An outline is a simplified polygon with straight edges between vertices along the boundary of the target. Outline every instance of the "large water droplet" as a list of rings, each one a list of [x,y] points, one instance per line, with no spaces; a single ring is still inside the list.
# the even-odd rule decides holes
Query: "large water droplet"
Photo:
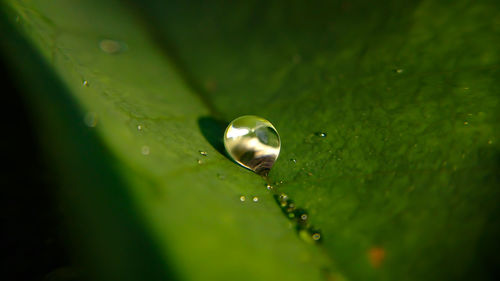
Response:
[[[224,139],[224,144],[228,153],[233,160],[244,167],[254,171],[259,174],[266,176],[278,157],[280,150],[280,138],[278,133],[272,124],[267,120],[257,116],[248,115],[237,118],[230,123],[225,132]]]

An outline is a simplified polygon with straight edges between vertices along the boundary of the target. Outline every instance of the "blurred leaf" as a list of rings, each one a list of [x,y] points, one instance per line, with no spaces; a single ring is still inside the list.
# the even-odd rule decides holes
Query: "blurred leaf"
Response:
[[[40,113],[55,116],[45,125],[67,122],[56,141],[53,134],[45,137],[60,146],[76,146],[59,153],[63,160],[89,142],[105,148],[88,151],[88,157],[80,158],[83,168],[65,167],[73,174],[65,181],[69,184],[87,171],[99,176],[75,186],[85,198],[76,209],[90,228],[86,243],[114,241],[105,252],[127,257],[99,270],[112,274],[120,271],[131,280],[152,268],[151,279],[167,275],[189,280],[341,280],[422,280],[493,279],[498,264],[499,208],[499,68],[500,8],[494,0],[471,4],[466,1],[427,1],[371,3],[367,1],[339,2],[317,5],[309,3],[249,2],[245,4],[149,1],[133,2],[128,6],[92,1],[11,2],[16,15],[8,14],[47,62],[58,92],[47,103],[70,97],[80,113],[47,111],[40,101]],[[275,186],[308,211],[310,223],[322,230],[322,243],[315,245],[304,243],[264,187],[264,180],[224,158],[218,140],[220,126],[217,120],[228,121],[243,114],[257,114],[273,121],[282,137],[282,153],[269,177],[274,182],[284,182]],[[112,241],[122,229],[135,229],[138,234]],[[105,217],[99,220],[87,214],[94,203]],[[240,196],[259,196],[259,203],[238,201]],[[26,81],[41,73],[34,62],[33,73],[23,73]],[[146,259],[131,276],[133,259]],[[151,242],[139,247],[129,247],[139,238]],[[114,193],[119,194],[116,205],[107,206]],[[87,249],[88,259],[100,254]],[[161,264],[169,265],[169,271],[163,273]],[[79,197],[68,197],[69,202],[77,203]],[[103,188],[87,188],[93,182]]]

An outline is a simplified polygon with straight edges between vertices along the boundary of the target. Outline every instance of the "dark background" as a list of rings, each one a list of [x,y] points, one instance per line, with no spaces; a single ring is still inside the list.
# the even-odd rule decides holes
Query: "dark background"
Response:
[[[10,74],[10,69],[3,59],[0,59],[1,82],[3,86],[3,133],[0,139],[4,157],[3,160],[1,198],[1,251],[3,256],[2,269],[2,280],[74,280],[74,269],[70,268],[70,263],[65,246],[66,237],[63,224],[63,211],[58,205],[54,196],[57,187],[53,176],[47,168],[46,161],[36,137],[37,131],[33,121],[37,116],[31,116],[28,106],[24,101],[17,83]]]

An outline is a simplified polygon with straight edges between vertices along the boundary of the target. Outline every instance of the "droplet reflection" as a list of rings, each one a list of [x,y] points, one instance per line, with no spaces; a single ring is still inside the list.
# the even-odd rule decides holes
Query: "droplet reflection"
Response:
[[[259,174],[266,176],[278,157],[280,150],[280,137],[273,125],[267,120],[257,116],[248,115],[237,118],[230,123],[225,132],[224,139],[224,144],[227,151],[233,160],[244,167],[254,171]]]

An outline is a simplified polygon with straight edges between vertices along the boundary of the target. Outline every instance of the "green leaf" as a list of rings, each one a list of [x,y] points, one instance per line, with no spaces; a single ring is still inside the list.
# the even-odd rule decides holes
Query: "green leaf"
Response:
[[[5,16],[11,21],[2,25],[12,39],[4,48],[21,77],[32,82],[28,98],[40,116],[45,141],[58,165],[63,185],[61,197],[68,201],[83,259],[90,263],[96,276],[131,280],[173,278],[181,280],[423,280],[492,279],[498,260],[500,225],[499,157],[500,25],[500,6],[494,0],[471,4],[466,1],[425,1],[372,3],[368,1],[334,2],[328,4],[264,2],[226,3],[174,3],[167,1],[143,1],[127,5],[94,1],[60,1],[11,1]],[[220,126],[216,120],[228,121],[245,114],[261,115],[272,122],[281,134],[282,152],[269,176],[278,192],[284,192],[308,213],[308,221],[322,233],[321,243],[305,243],[292,220],[288,220],[265,187],[265,180],[227,160],[220,146]],[[258,195],[258,204],[247,199]],[[16,35],[19,29],[28,41]]]

